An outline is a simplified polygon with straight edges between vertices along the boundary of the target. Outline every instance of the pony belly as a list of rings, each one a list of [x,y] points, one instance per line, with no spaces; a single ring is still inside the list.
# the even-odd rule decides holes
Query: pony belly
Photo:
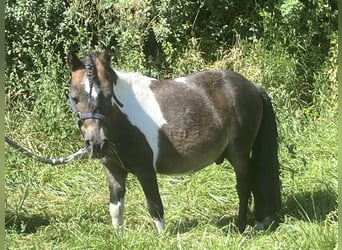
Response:
[[[198,171],[210,165],[215,162],[215,158],[210,158],[203,160],[189,158],[187,159],[178,159],[170,160],[170,162],[161,164],[157,164],[157,170],[156,168],[157,173],[161,174],[170,175],[185,175],[193,173]]]
[[[156,166],[157,173],[169,175],[180,175],[189,174],[200,170],[215,162],[222,154],[227,144],[223,140],[220,142],[216,142],[214,146],[209,142],[199,146],[190,151],[177,151],[177,149],[173,147],[165,148],[160,148],[160,150]]]
[[[176,161],[172,162],[169,164],[157,165],[157,173],[165,175],[186,175],[191,174],[200,170],[204,168],[209,165],[210,165],[210,163],[202,164],[194,164],[190,161],[186,161],[182,160],[184,161]]]

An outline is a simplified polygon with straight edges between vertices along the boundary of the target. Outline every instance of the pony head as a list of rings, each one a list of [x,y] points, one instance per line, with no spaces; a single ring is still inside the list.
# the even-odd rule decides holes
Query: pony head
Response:
[[[113,100],[115,103],[113,92],[113,86],[116,82],[117,77],[114,71],[110,66],[110,62],[112,54],[110,50],[107,49],[101,53],[97,52],[89,52],[81,61],[74,53],[70,53],[68,57],[68,63],[71,73],[71,79],[69,91],[69,98],[71,106],[76,118],[78,126],[83,136],[86,149],[91,158],[104,158],[109,147],[109,141],[108,128],[110,121],[109,117],[111,109],[113,108]]]

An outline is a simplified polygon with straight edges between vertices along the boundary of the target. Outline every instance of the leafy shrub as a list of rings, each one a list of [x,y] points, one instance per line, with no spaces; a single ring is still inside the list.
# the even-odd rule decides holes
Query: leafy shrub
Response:
[[[296,85],[290,88],[298,93],[296,100],[301,106],[310,106],[314,105],[316,75],[320,71],[323,64],[327,61],[330,56],[331,45],[329,40],[333,40],[336,35],[337,29],[337,1],[316,0],[312,1],[287,0],[278,2],[272,7],[268,6],[260,10],[260,14],[263,18],[263,38],[270,49],[277,47],[282,47],[286,49],[287,53],[297,61],[296,68]]]

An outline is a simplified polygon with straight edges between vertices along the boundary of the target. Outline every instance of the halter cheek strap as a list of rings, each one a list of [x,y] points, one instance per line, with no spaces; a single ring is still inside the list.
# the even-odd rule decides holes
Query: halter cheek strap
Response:
[[[96,119],[100,120],[106,124],[108,126],[109,123],[107,118],[103,115],[100,113],[95,112],[93,113],[82,113],[78,111],[77,111],[75,103],[69,95],[69,99],[72,110],[76,118],[77,122],[88,119]]]

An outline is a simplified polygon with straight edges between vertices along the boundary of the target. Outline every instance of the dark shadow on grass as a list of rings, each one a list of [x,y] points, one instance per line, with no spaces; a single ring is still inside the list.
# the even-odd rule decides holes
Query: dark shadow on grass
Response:
[[[42,226],[46,226],[50,224],[50,220],[40,215],[30,215],[18,214],[11,212],[6,211],[5,218],[5,229],[14,230],[18,233],[25,233],[29,234],[37,232],[38,229]]]
[[[224,216],[219,218],[213,219],[213,223],[219,228],[220,228],[223,233],[227,234],[233,231],[234,232],[238,232],[238,228],[236,224],[237,222],[237,216]]]
[[[196,219],[182,218],[180,219],[174,227],[170,228],[170,230],[174,235],[186,233],[199,226],[203,223],[214,225],[219,228],[224,232],[229,232],[232,230],[237,231],[237,229],[235,225],[236,220],[236,216],[225,216],[217,218],[213,218],[207,221],[200,221]]]
[[[337,209],[338,204],[337,201],[337,196],[336,192],[332,189],[328,189],[320,190],[309,192],[297,193],[293,195],[288,197],[284,202],[283,207],[281,213],[281,217],[288,215],[293,217],[297,219],[311,222],[318,221],[322,221],[326,220],[327,216]]]
[[[198,220],[193,219],[181,218],[177,223],[177,225],[171,229],[171,233],[172,231],[174,235],[181,234],[188,232],[192,229],[199,225],[199,224]]]
[[[218,219],[214,219],[213,221],[216,221],[215,225],[219,228],[225,233],[228,234],[232,232],[239,233],[238,227],[237,224],[238,219],[237,215],[233,216],[225,216]],[[249,225],[252,229],[255,225],[255,220],[253,211],[249,210],[247,216],[247,220],[246,229]],[[274,219],[271,223],[267,229],[268,232],[272,232],[276,230],[279,225],[279,218],[274,218]]]
[[[276,230],[281,222],[285,220],[285,216],[290,216],[299,220],[310,222],[321,222],[326,220],[328,215],[333,220],[337,220],[337,213],[333,213],[337,210],[338,205],[336,191],[331,188],[326,188],[326,189],[300,193],[296,193],[283,200],[281,211],[276,216],[267,231],[272,232]],[[206,223],[214,225],[221,229],[224,233],[236,232],[238,231],[235,225],[237,220],[236,214],[233,216],[223,216],[219,218],[212,218]],[[180,234],[188,232],[203,222],[198,222],[200,220],[183,218],[170,230],[175,234]],[[254,214],[250,210],[247,216],[248,219],[247,224],[253,227],[255,223],[254,218]]]
[[[51,215],[45,216],[37,214],[28,214],[23,212],[9,211],[5,211],[5,229],[9,230],[13,230],[19,234],[21,233],[28,234],[36,233],[39,228],[43,226],[48,226],[56,219],[55,215]],[[89,214],[83,214],[80,219],[86,221],[91,224],[98,223],[106,224],[110,223],[110,219],[106,220],[106,219],[95,215]],[[75,219],[74,215],[71,212],[70,214],[65,214],[62,218],[58,218],[61,223],[66,223],[70,221]]]

